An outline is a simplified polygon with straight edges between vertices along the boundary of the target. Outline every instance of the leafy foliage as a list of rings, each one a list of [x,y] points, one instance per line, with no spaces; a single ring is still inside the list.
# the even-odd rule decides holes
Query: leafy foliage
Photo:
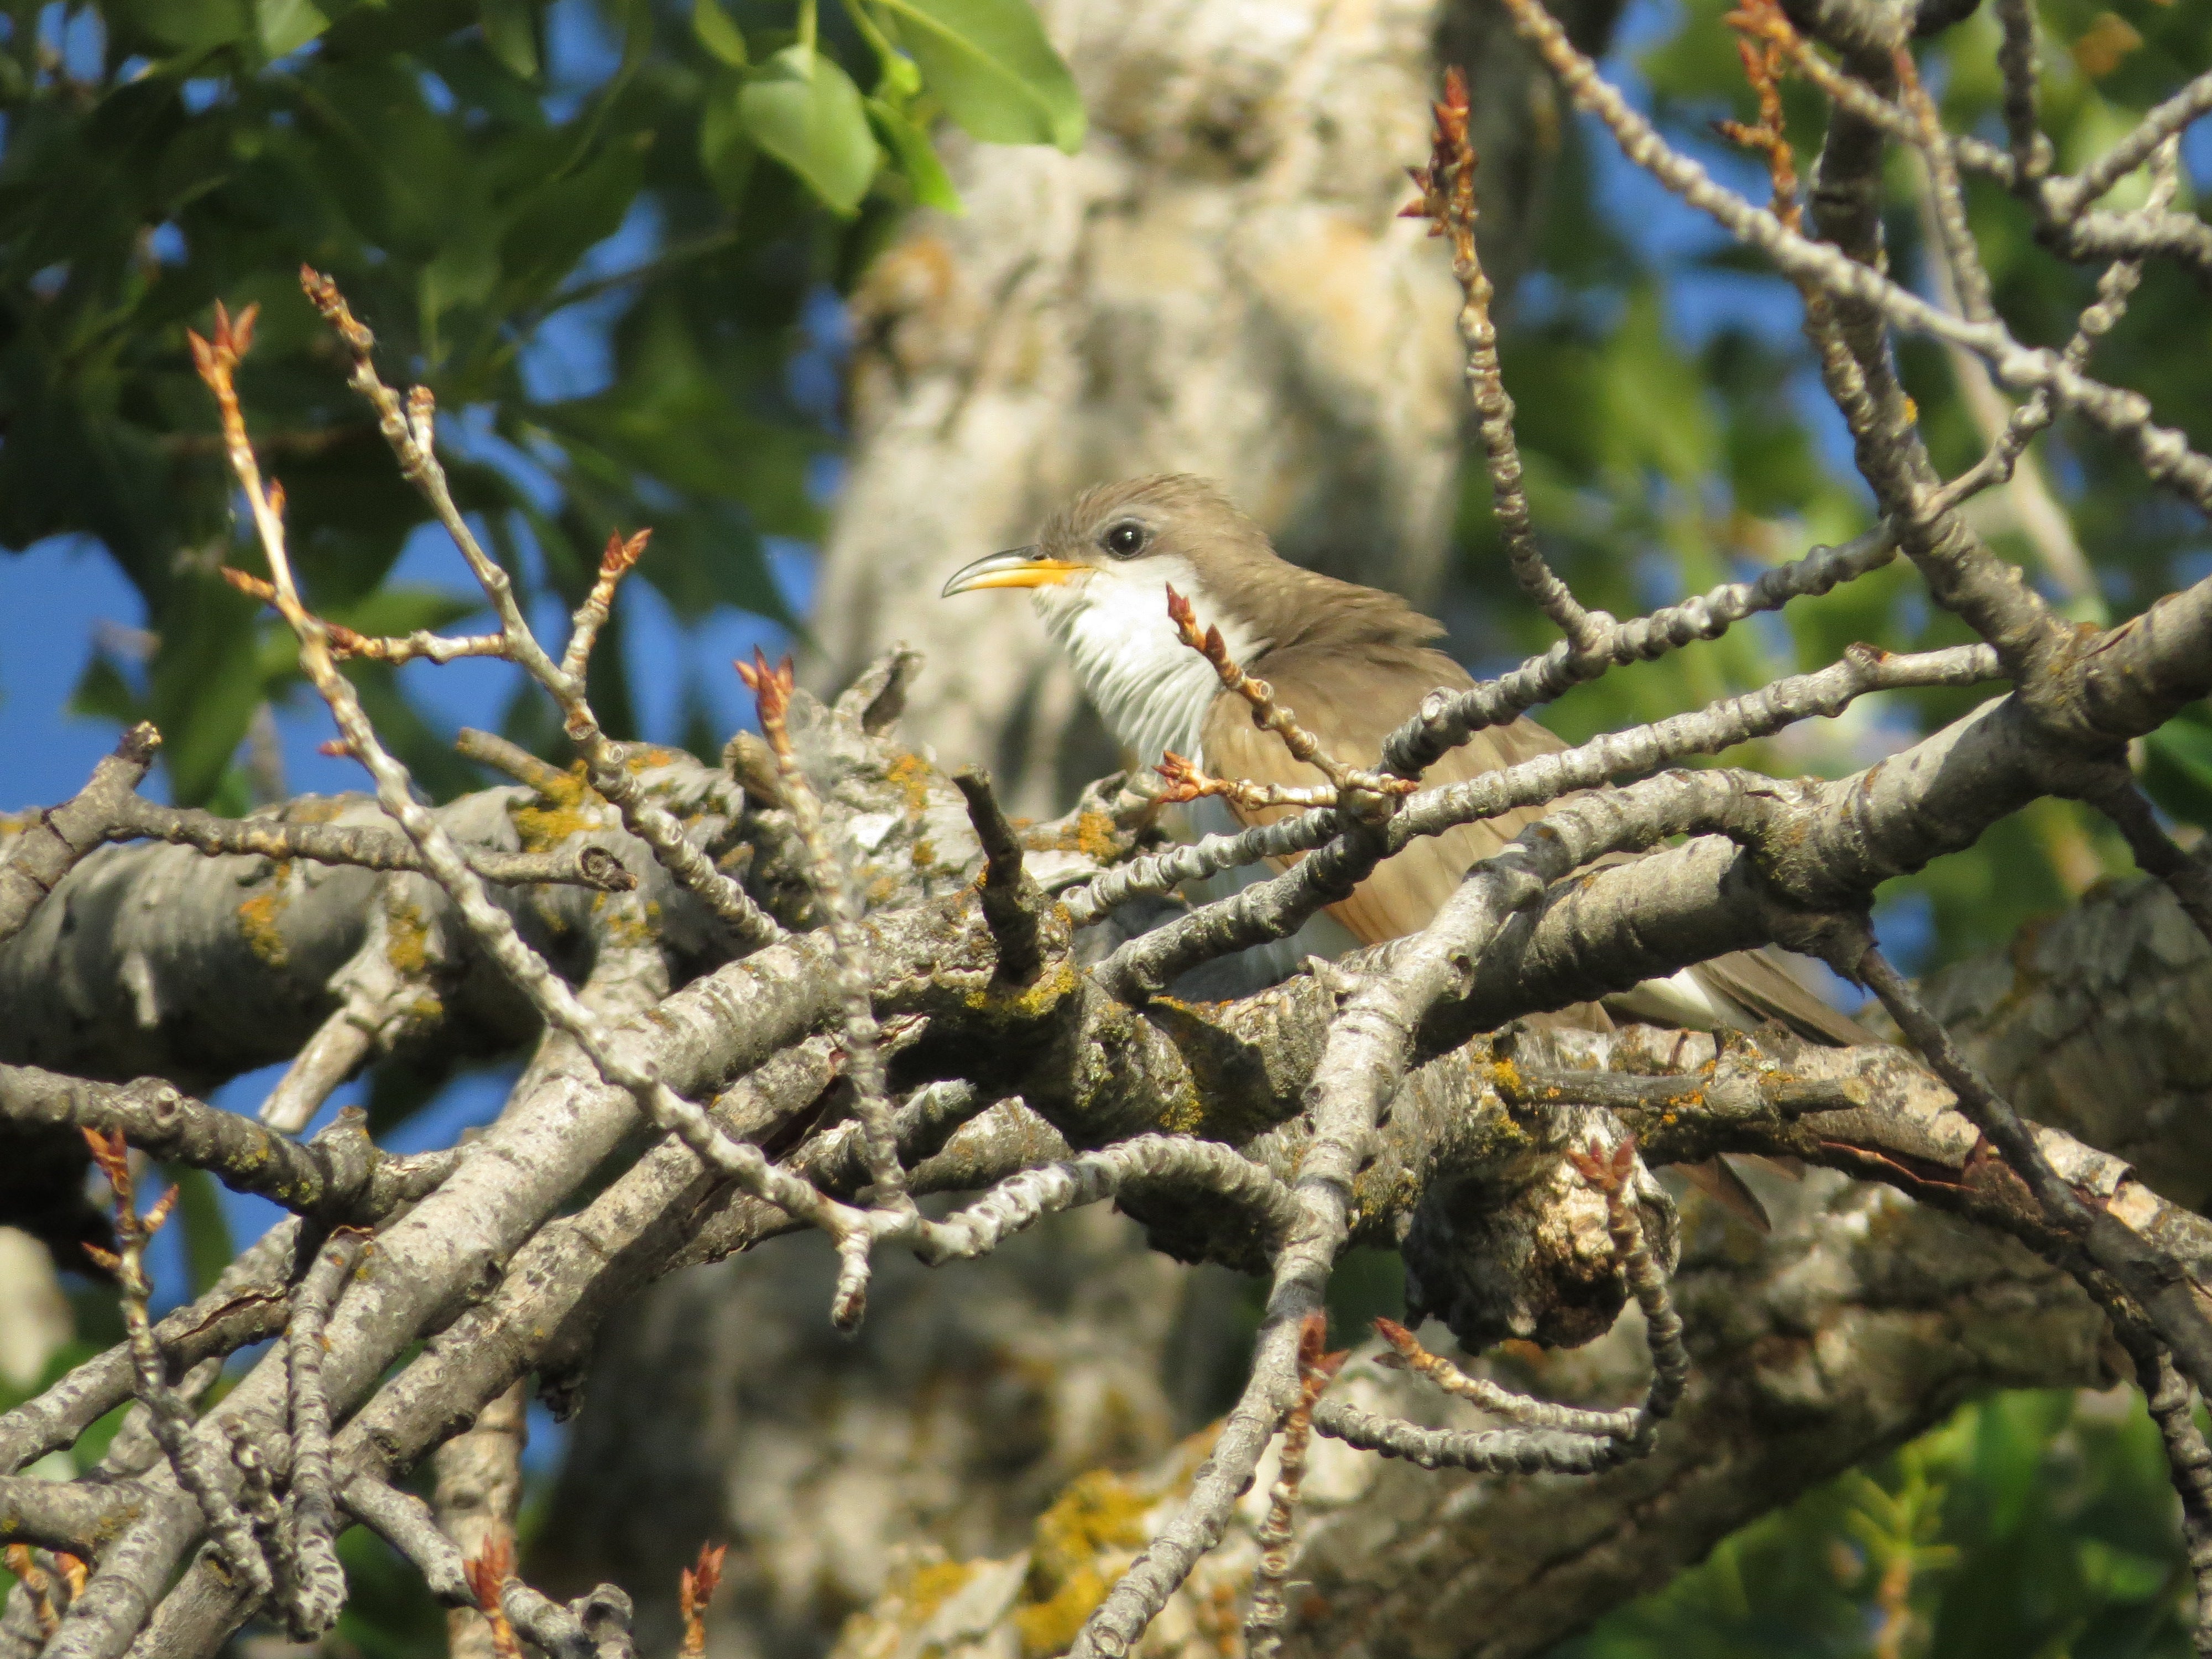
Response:
[[[1691,1652],[1713,1659],[1832,1659],[1864,1654],[1973,1659],[2040,1656],[2120,1659],[2188,1655],[2188,1575],[2158,1431],[2133,1392],[2082,1399],[2066,1392],[2014,1393],[1972,1406],[1874,1469],[1852,1472],[1724,1540],[1701,1565],[1554,1651],[1554,1659],[1643,1659]]]
[[[1852,471],[1839,418],[1825,404],[1790,285],[1627,166],[1602,136],[1578,122],[1565,125],[1553,191],[1558,204],[1596,200],[1606,211],[1551,213],[1537,276],[1520,290],[1501,343],[1540,535],[1579,594],[1615,611],[1646,608],[1854,535],[1872,523],[1871,495]],[[1901,566],[1762,626],[1585,687],[1546,717],[1571,737],[1643,719],[1830,661],[1853,639],[1919,649],[1967,637]],[[1893,936],[1915,916],[1931,923],[1922,966],[1990,945],[2130,861],[2108,829],[2084,809],[2046,800],[1885,895]],[[2212,59],[2202,23],[2154,0],[2043,3],[2045,119],[2063,161],[2100,146]],[[2207,568],[2203,526],[2176,501],[2143,485],[2134,463],[2081,423],[2062,421],[2031,453],[2075,530],[2100,589],[2069,602],[2081,617],[2124,617]],[[1753,112],[1720,0],[1688,0],[1626,64],[1670,138],[1755,199],[1765,196],[1765,168],[1712,133],[1711,121]],[[2185,274],[2154,266],[2124,323],[2098,349],[2094,372],[2140,389],[2197,444],[2212,438],[2212,386],[2204,356],[2202,294]],[[2026,340],[2063,343],[2100,272],[2064,264],[2035,246],[2023,208],[1977,181],[1969,203],[2001,309]],[[1793,734],[1721,760],[1832,775],[1853,769],[1971,708],[1977,694],[1948,692],[1872,700],[1822,733]],[[1481,661],[1517,657],[1549,641],[1516,592],[1489,520],[1487,478],[1469,468],[1461,520],[1462,649]],[[1987,8],[1922,49],[1924,78],[1941,89],[1947,124],[2003,141],[1994,49],[1999,27]],[[1977,459],[1984,446],[1948,357],[1923,341],[1902,343],[1902,369],[1939,466],[1949,474]],[[2144,778],[2161,806],[2181,819],[2212,823],[2212,727],[2192,715],[2148,742]],[[2057,593],[2002,490],[1972,509],[1990,543]],[[1801,173],[1808,173],[1820,139],[1818,98],[1793,82],[1784,88]],[[1919,217],[1907,207],[1887,223],[1893,268],[1911,276],[1929,270]],[[1913,201],[1917,164],[1893,155],[1892,200]]]
[[[0,15],[0,546],[70,533],[96,537],[146,599],[154,647],[143,664],[110,651],[79,688],[86,711],[157,721],[175,797],[243,804],[237,750],[257,708],[297,678],[270,622],[213,579],[216,564],[240,557],[212,413],[191,374],[182,334],[216,300],[263,304],[262,343],[243,386],[270,465],[289,491],[300,567],[319,610],[398,627],[447,623],[477,609],[474,598],[382,586],[425,511],[395,469],[291,274],[302,260],[335,275],[379,330],[389,368],[437,394],[459,493],[530,599],[580,599],[611,528],[656,527],[644,571],[685,623],[726,605],[789,622],[762,557],[762,537],[815,532],[808,464],[834,445],[833,416],[786,383],[807,296],[847,281],[904,203],[959,205],[927,134],[939,113],[994,141],[1080,143],[1082,109],[1027,0],[855,0],[823,30],[812,1],[663,9],[641,0],[418,0],[403,7],[336,0],[118,0],[72,6],[17,0]],[[547,333],[617,307],[604,385],[578,392],[547,372]],[[471,781],[420,719],[405,757],[428,784],[452,791]],[[596,662],[595,700],[611,731],[631,726],[618,650]],[[609,270],[610,238],[629,255]]]

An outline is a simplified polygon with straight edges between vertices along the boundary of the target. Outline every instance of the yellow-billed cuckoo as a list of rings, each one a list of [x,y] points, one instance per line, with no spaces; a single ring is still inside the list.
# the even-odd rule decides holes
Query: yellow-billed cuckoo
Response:
[[[1394,595],[1312,572],[1281,559],[1263,532],[1208,480],[1180,475],[1145,477],[1088,490],[1048,519],[1037,544],[975,560],[952,576],[943,593],[1025,587],[1115,737],[1148,766],[1174,750],[1216,776],[1297,787],[1326,783],[1318,769],[1294,759],[1276,734],[1255,727],[1245,700],[1224,690],[1212,665],[1180,639],[1165,603],[1170,586],[1189,599],[1201,623],[1218,625],[1235,660],[1273,685],[1276,696],[1339,762],[1371,769],[1388,735],[1412,715],[1431,689],[1463,690],[1474,684],[1461,665],[1429,644],[1444,630]],[[1815,1041],[1846,1044],[1874,1040],[1765,953],[1743,951],[1607,1000],[1617,1012],[1683,1026],[1751,1026],[1770,1018]],[[1329,913],[1356,943],[1371,945],[1426,926],[1474,861],[1498,852],[1543,809],[1522,809],[1419,841],[1383,863]],[[1433,787],[1564,748],[1555,735],[1526,718],[1480,732],[1429,769],[1421,781]],[[1242,823],[1258,823],[1291,810],[1231,806]]]

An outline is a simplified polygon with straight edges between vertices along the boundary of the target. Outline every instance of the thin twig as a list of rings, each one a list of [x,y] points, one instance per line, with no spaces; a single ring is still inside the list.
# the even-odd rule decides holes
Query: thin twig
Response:
[[[1408,169],[1420,197],[1399,216],[1429,220],[1431,236],[1449,238],[1454,272],[1464,296],[1457,323],[1467,350],[1465,373],[1486,457],[1492,492],[1492,514],[1501,532],[1510,568],[1522,591],[1555,623],[1578,653],[1595,650],[1613,618],[1585,610],[1549,565],[1535,542],[1513,422],[1515,405],[1504,386],[1491,309],[1494,289],[1480,261],[1474,235],[1477,210],[1474,183],[1478,158],[1469,138],[1470,108],[1464,75],[1455,66],[1447,70],[1443,98],[1431,106],[1435,126],[1429,166]]]
[[[1225,691],[1241,697],[1248,706],[1254,726],[1275,733],[1295,761],[1314,767],[1340,792],[1384,796],[1405,793],[1401,781],[1384,778],[1346,763],[1328,751],[1315,735],[1298,722],[1293,709],[1277,702],[1268,682],[1247,673],[1229,652],[1218,626],[1199,627],[1192,604],[1170,585],[1166,589],[1167,611],[1183,644],[1206,659]]]
[[[144,1247],[166,1220],[181,1189],[173,1184],[145,1216],[137,1212],[126,1142],[119,1133],[104,1134],[88,1129],[83,1136],[113,1194],[118,1250],[113,1253],[87,1245],[88,1255],[114,1275],[119,1287],[121,1310],[136,1376],[136,1393],[149,1411],[149,1423],[180,1485],[198,1504],[227,1566],[242,1582],[264,1596],[274,1587],[270,1566],[246,1518],[229,1498],[220,1474],[210,1465],[214,1453],[193,1433],[194,1414],[167,1380],[167,1361],[154,1335],[147,1309],[152,1289],[143,1267]],[[250,333],[251,313],[242,326]]]
[[[1295,1515],[1306,1469],[1314,1408],[1347,1357],[1348,1352],[1325,1352],[1328,1323],[1325,1313],[1310,1314],[1301,1328],[1297,1356],[1300,1392],[1284,1419],[1277,1478],[1270,1488],[1268,1510],[1255,1535],[1261,1553],[1255,1572],[1243,1632],[1247,1659],[1271,1659],[1281,1650],[1283,1626],[1287,1613],[1285,1590],[1291,1565],[1290,1550]]]
[[[343,1231],[333,1235],[295,1289],[286,1339],[291,1469],[286,1514],[296,1573],[291,1586],[290,1625],[303,1640],[334,1627],[347,1597],[347,1582],[334,1547],[340,1526],[331,1470],[331,1407],[321,1378],[327,1315],[366,1243],[365,1234]]]
[[[794,684],[790,659],[774,668],[757,648],[754,664],[736,663],[737,672],[756,696],[762,730],[775,757],[786,803],[806,855],[810,884],[829,919],[833,963],[842,1005],[846,1073],[851,1084],[875,1206],[897,1212],[912,1208],[896,1145],[879,1045],[881,1033],[872,1006],[872,978],[867,950],[844,865],[829,842],[819,799],[801,765],[790,735],[787,715]],[[841,1324],[857,1320],[866,1289],[866,1254],[847,1250],[837,1302]]]
[[[581,670],[571,672],[550,658],[529,627],[507,574],[483,550],[456,504],[434,450],[434,401],[426,386],[415,386],[404,403],[380,380],[373,362],[374,336],[352,314],[334,282],[303,265],[301,275],[303,289],[353,356],[352,386],[369,401],[406,478],[422,491],[483,588],[501,625],[501,654],[524,669],[561,707],[567,734],[585,763],[592,786],[617,809],[627,829],[646,842],[671,875],[749,945],[763,945],[781,937],[781,928],[690,841],[680,822],[648,796],[629,770],[622,747],[606,738],[586,698]],[[271,558],[271,571],[287,619],[298,632],[307,619],[289,589],[289,568]],[[265,501],[255,513],[264,544],[281,532],[281,515],[265,511]],[[241,417],[230,450],[234,471],[239,471],[241,449],[250,466]],[[579,629],[587,647],[599,626],[580,618]],[[357,745],[356,734],[348,730],[344,740]]]

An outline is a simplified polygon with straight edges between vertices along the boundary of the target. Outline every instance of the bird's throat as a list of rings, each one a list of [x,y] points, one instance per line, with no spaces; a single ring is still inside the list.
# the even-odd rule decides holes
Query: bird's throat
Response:
[[[1156,765],[1167,750],[1202,762],[1200,740],[1206,713],[1222,687],[1213,668],[1201,655],[1183,644],[1166,611],[1165,590],[1170,584],[1192,599],[1202,623],[1220,626],[1231,655],[1249,663],[1266,647],[1231,616],[1209,613],[1193,573],[1182,561],[1152,561],[1146,580],[1123,580],[1107,569],[1094,572],[1079,584],[1036,590],[1036,605],[1048,627],[1066,652],[1087,695],[1121,744],[1144,766]],[[1163,573],[1157,567],[1167,562],[1182,568]]]

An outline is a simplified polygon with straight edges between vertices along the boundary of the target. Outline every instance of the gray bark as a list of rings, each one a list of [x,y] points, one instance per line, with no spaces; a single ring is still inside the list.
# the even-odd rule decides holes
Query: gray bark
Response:
[[[911,692],[902,726],[945,761],[989,763],[1011,810],[1043,816],[1116,763],[1110,744],[1019,599],[937,599],[949,569],[976,553],[1025,541],[1047,508],[1087,483],[1150,471],[1192,471],[1222,478],[1294,558],[1434,604],[1442,590],[1464,416],[1449,261],[1399,210],[1412,196],[1402,169],[1424,158],[1440,63],[1466,65],[1475,82],[1486,252],[1507,285],[1525,260],[1562,112],[1493,7],[1410,0],[1356,7],[1193,0],[1131,6],[1068,3],[1043,9],[1085,90],[1093,134],[1080,155],[974,146],[953,155],[967,216],[918,214],[855,298],[854,453],[823,557],[812,681],[836,689],[894,640],[921,647],[930,665]],[[749,1260],[653,1289],[604,1339],[556,1512],[578,1520],[616,1504],[623,1526],[555,1525],[546,1561],[572,1589],[610,1570],[673,1559],[708,1532],[737,1540],[732,1569],[760,1594],[726,1595],[717,1639],[758,1652],[809,1652],[880,1587],[895,1546],[922,1535],[973,1552],[1003,1549],[1066,1471],[1144,1458],[1197,1425],[1188,1401],[1213,1392],[1188,1382],[1233,1364],[1220,1278],[1202,1276],[1190,1309],[1132,1227],[1063,1222],[955,1275],[900,1274],[891,1318],[918,1336],[888,1347],[872,1323],[854,1346],[832,1347],[782,1267]],[[935,1434],[830,1436],[772,1492],[764,1472],[789,1466],[793,1400],[824,1393],[838,1421],[907,1423],[915,1366],[1006,1328],[1047,1358],[1005,1377],[1006,1361],[930,1360]],[[1037,1404],[1042,1435],[969,1464],[1005,1390],[1048,1403],[1093,1361],[1108,1368],[1123,1425],[1103,1444],[1090,1414]],[[767,1544],[768,1522],[826,1486],[847,1509],[834,1542]],[[1153,1287],[1067,1301],[1066,1250],[1102,1285]],[[670,1629],[667,1585],[642,1583],[641,1631]],[[1577,32],[1601,37],[1618,7],[1595,0],[1572,9]],[[608,1558],[578,1559],[583,1537],[623,1540]],[[720,1297],[753,1335],[718,1337]],[[643,1407],[667,1390],[700,1407],[672,1414]]]

